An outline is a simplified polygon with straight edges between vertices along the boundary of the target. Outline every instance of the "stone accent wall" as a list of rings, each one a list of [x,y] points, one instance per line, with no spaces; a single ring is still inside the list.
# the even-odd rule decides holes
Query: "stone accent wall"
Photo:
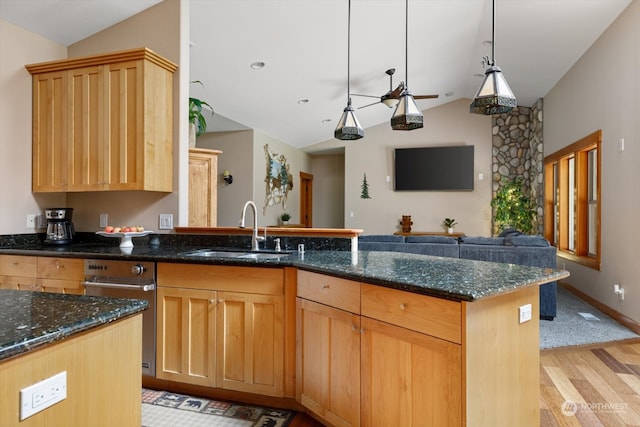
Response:
[[[493,116],[492,123],[492,198],[494,198],[503,178],[513,179],[517,177],[523,177],[524,186],[523,190],[533,201],[537,211],[537,226],[539,234],[543,234],[543,180],[544,164],[543,141],[543,100],[539,99],[532,107],[517,107],[507,113]],[[497,234],[496,225],[492,225],[493,232]]]

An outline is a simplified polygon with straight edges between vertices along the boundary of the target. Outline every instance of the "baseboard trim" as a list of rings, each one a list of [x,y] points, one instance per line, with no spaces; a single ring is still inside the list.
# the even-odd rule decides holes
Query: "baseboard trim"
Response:
[[[558,284],[581,299],[585,301],[632,331],[635,333],[640,335],[640,323],[639,323],[593,298],[567,283],[560,281]]]

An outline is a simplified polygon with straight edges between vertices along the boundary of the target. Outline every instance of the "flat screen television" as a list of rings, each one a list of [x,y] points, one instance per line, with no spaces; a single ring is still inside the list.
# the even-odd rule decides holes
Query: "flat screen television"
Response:
[[[394,187],[395,191],[472,191],[474,183],[474,146],[470,145],[458,146],[421,147],[415,148],[395,148],[394,153],[394,172],[395,176]]]

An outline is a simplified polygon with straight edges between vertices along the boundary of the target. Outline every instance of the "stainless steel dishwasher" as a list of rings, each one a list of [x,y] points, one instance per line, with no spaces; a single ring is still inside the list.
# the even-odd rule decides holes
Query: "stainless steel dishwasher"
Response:
[[[147,300],[149,308],[143,312],[142,371],[143,375],[155,376],[156,338],[156,267],[154,262],[145,262],[121,260],[103,260],[87,259],[84,264],[85,284],[86,295]]]

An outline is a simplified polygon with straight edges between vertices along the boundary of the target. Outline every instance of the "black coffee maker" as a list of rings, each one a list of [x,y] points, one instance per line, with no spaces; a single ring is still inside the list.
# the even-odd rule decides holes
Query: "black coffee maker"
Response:
[[[46,237],[43,243],[52,244],[68,244],[72,243],[75,236],[75,232],[73,224],[71,220],[73,211],[73,208],[51,208],[45,210],[45,216],[47,220],[47,224]]]

